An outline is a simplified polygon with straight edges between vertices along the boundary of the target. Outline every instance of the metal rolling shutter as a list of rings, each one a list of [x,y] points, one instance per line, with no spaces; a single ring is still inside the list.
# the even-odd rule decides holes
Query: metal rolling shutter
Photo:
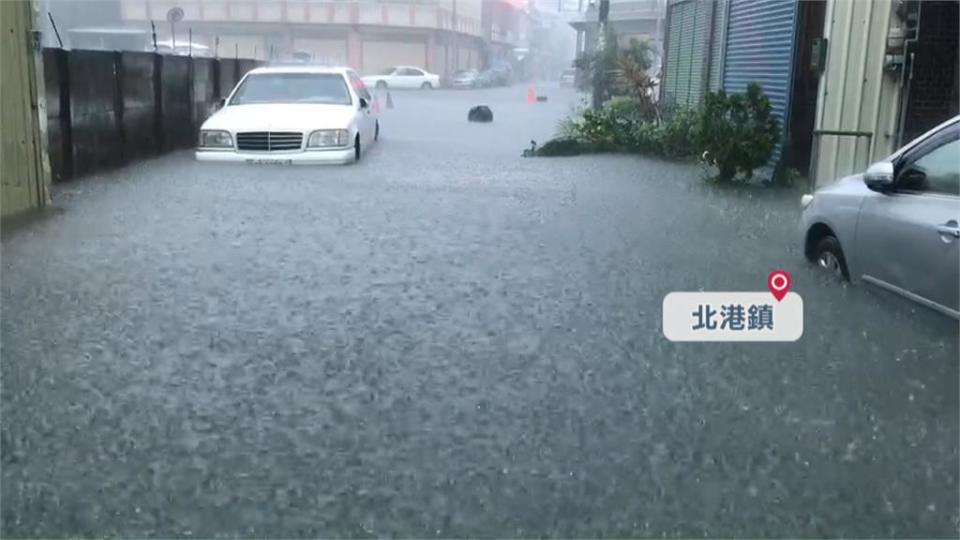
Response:
[[[723,88],[729,92],[744,92],[749,82],[756,82],[762,86],[764,92],[770,99],[772,107],[781,125],[781,143],[775,151],[770,163],[775,165],[779,160],[788,120],[790,91],[791,87],[797,13],[797,2],[781,0],[730,0],[730,6],[723,81]]]
[[[674,103],[676,99],[677,88],[679,83],[679,47],[682,36],[681,28],[682,24],[682,9],[675,3],[668,6],[668,17],[669,25],[667,31],[666,69],[663,75],[663,94],[664,100],[668,103]]]
[[[695,6],[691,1],[676,4],[677,11],[681,19],[677,43],[678,47],[678,60],[677,64],[678,76],[675,105],[688,105],[690,98],[690,79],[693,68]]]
[[[712,30],[709,54],[709,70],[708,91],[714,92],[722,88],[723,60],[723,47],[725,42],[726,32],[726,24],[729,5],[729,0],[716,0],[714,3],[714,9],[712,23]]]
[[[709,57],[708,52],[710,25],[713,12],[713,2],[707,1],[691,2],[692,19],[691,24],[692,30],[689,85],[686,106],[695,106],[701,103],[706,89],[705,78],[707,74],[706,70]]]
[[[697,106],[701,101],[706,88],[704,77],[707,73],[708,47],[713,2],[706,0],[676,0],[667,7],[670,11],[667,46],[667,66],[664,82],[664,96],[668,103],[680,106]]]

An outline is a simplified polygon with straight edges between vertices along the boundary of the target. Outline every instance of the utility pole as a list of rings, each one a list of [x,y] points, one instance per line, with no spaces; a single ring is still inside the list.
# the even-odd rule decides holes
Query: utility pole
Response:
[[[593,79],[593,87],[592,106],[594,110],[599,110],[602,106],[602,102],[606,90],[605,85],[606,75],[605,71],[607,68],[603,61],[605,57],[604,50],[607,45],[606,41],[607,25],[609,14],[610,0],[600,0],[599,7],[597,47],[596,45]]]

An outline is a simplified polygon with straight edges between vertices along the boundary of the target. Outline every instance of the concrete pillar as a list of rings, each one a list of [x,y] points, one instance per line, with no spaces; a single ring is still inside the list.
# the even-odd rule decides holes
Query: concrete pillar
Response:
[[[363,58],[363,48],[362,37],[356,27],[350,27],[347,31],[346,47],[347,51],[347,60],[348,66],[354,69],[360,73],[364,73]]]
[[[426,65],[424,66],[427,71],[434,73],[439,73],[437,64],[436,51],[436,38],[434,32],[428,32],[426,38]]]

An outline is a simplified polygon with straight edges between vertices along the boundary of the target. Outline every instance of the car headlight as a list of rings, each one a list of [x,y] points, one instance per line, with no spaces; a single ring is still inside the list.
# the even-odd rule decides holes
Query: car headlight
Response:
[[[801,198],[801,208],[806,209],[812,203],[814,199],[814,195],[808,194],[804,194]]]
[[[202,148],[233,148],[233,143],[232,138],[229,132],[220,130],[201,130],[200,134],[199,145]]]
[[[318,130],[312,132],[308,139],[307,148],[342,147],[346,145],[349,138],[349,133],[345,130]]]

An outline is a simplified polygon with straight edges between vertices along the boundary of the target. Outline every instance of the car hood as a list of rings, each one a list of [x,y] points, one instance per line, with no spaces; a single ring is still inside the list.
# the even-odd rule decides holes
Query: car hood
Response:
[[[817,193],[839,194],[846,195],[863,195],[870,191],[864,182],[862,172],[842,178],[831,184],[824,186],[817,190]]]
[[[311,104],[250,104],[227,106],[216,113],[204,123],[202,129],[218,129],[232,131],[309,131],[315,129],[348,129],[355,112],[353,105]]]

